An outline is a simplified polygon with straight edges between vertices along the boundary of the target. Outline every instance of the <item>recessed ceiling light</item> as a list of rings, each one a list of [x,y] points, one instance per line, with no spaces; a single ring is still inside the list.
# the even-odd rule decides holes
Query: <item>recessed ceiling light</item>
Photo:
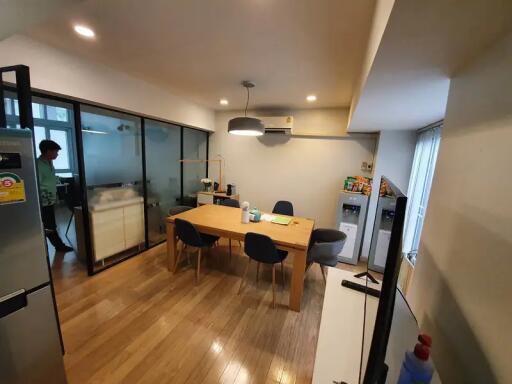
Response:
[[[313,102],[317,100],[317,97],[314,95],[308,95],[306,99],[309,102]]]
[[[227,105],[229,104],[228,100],[223,98],[224,99],[220,99],[219,103],[222,105]]]
[[[95,33],[94,32],[91,28],[81,25],[75,25],[74,28],[75,32],[82,36],[87,38],[91,38],[95,37]]]

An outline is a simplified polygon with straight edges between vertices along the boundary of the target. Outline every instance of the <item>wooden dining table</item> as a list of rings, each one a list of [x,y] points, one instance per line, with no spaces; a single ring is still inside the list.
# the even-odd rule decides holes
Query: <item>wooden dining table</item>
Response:
[[[291,217],[291,222],[287,225],[276,224],[267,221],[253,222],[245,224],[241,222],[241,209],[211,204],[207,204],[167,218],[167,245],[168,267],[169,271],[173,271],[176,263],[177,247],[177,240],[174,222],[176,218],[184,219],[192,223],[200,232],[225,238],[243,241],[247,232],[254,232],[269,236],[274,242],[277,248],[289,252],[293,257],[293,267],[289,299],[289,308],[295,311],[300,311],[302,295],[303,294],[308,246],[315,220],[299,217]]]

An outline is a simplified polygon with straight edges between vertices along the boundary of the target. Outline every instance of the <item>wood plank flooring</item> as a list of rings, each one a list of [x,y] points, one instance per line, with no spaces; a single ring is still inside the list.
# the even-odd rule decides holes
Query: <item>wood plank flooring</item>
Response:
[[[291,267],[286,265],[286,279],[284,291],[278,274],[277,308],[272,309],[271,268],[263,265],[260,271],[260,282],[256,283],[256,263],[251,263],[246,284],[241,295],[236,295],[247,256],[238,256],[238,247],[234,246],[233,258],[230,265],[227,250],[227,241],[222,241],[220,246],[204,257],[200,282],[196,286],[194,275],[195,255],[191,256],[193,266],[183,265],[174,276],[166,270],[165,248],[160,246],[111,268],[93,277],[87,277],[84,269],[57,259],[53,260],[54,279],[60,319],[66,351],[64,359],[69,383],[310,383],[312,375],[323,298],[324,282],[317,266],[311,267],[306,277],[302,311],[297,313],[287,309]]]

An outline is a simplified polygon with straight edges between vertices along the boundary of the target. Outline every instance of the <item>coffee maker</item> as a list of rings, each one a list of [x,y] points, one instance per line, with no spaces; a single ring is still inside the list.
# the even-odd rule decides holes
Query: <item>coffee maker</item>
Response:
[[[226,194],[229,196],[237,194],[236,193],[236,185],[234,184],[227,184],[227,190]]]

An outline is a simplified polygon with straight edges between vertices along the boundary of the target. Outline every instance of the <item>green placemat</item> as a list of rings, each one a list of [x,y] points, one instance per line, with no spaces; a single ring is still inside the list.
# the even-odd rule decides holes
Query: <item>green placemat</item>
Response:
[[[286,217],[275,217],[272,221],[272,223],[274,223],[282,225],[288,225],[292,220],[292,218]]]

